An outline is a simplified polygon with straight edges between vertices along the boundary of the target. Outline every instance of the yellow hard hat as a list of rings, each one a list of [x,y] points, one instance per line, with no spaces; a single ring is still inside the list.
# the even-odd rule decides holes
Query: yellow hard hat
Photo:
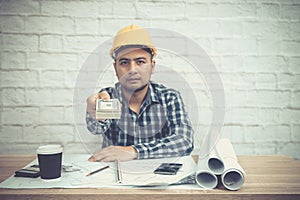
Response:
[[[119,49],[121,47],[129,45],[139,45],[144,46],[151,49],[152,51],[152,56],[154,56],[157,54],[157,50],[153,44],[152,39],[149,33],[143,28],[139,26],[132,24],[133,25],[127,26],[118,31],[114,39],[112,48],[110,50],[110,54],[112,58],[115,58],[115,51]]]

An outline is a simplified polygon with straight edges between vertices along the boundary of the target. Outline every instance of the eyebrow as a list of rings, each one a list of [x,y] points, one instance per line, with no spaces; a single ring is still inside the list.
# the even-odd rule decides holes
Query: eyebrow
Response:
[[[117,61],[119,62],[123,61],[127,61],[132,60],[128,58],[121,58]],[[138,57],[133,59],[134,60],[136,60],[134,61],[141,59],[147,60],[147,58],[145,57]]]

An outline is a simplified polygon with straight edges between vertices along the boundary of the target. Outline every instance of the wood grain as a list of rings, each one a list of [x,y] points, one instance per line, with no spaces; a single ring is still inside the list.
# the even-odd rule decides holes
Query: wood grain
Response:
[[[246,179],[244,184],[240,190],[236,191],[230,191],[222,189],[206,190],[183,190],[151,189],[76,189],[22,189],[18,190],[8,189],[0,189],[0,200],[13,199],[58,199],[66,200],[69,199],[73,200],[82,199],[106,199],[110,200],[115,199],[132,199],[136,200],[142,198],[143,200],[154,199],[184,199],[188,200],[193,199],[241,199],[254,200],[258,199],[262,200],[269,199],[275,200],[288,199],[300,199],[300,162],[285,156],[239,156],[239,162],[246,172]],[[29,155],[0,155],[0,181],[4,180],[14,173],[14,171],[24,166],[35,158],[35,156]],[[195,161],[198,158],[194,157]]]

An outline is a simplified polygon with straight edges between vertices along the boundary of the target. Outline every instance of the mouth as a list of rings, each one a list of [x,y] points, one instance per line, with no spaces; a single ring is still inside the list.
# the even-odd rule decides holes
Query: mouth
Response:
[[[131,82],[135,82],[141,80],[138,78],[128,78],[127,81]]]

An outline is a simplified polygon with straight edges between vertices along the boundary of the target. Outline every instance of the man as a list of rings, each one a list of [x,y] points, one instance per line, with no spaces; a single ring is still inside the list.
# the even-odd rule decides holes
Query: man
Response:
[[[132,25],[122,29],[116,34],[110,54],[114,60],[114,68],[119,81],[114,87],[101,89],[100,93],[89,96],[87,100],[87,128],[92,134],[103,134],[103,147],[88,159],[91,161],[113,161],[118,159],[123,161],[137,159],[156,158],[189,155],[193,149],[193,130],[189,119],[185,110],[184,104],[180,95],[177,91],[167,88],[161,84],[150,81],[151,75],[154,71],[156,65],[154,58],[156,54],[156,49],[148,32],[139,26]],[[95,119],[95,105],[97,99],[107,100],[111,98],[118,98],[122,105],[122,114],[120,119],[103,119],[99,121]]]

